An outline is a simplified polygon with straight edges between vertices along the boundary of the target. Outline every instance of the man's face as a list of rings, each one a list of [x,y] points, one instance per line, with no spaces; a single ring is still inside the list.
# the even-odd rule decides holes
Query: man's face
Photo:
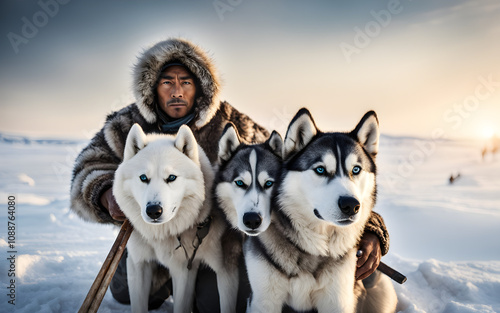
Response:
[[[164,70],[160,75],[159,83],[157,89],[157,94],[160,108],[171,118],[180,118],[186,116],[190,111],[194,105],[196,90],[194,79],[187,69],[182,66],[174,65],[176,66],[171,66]]]

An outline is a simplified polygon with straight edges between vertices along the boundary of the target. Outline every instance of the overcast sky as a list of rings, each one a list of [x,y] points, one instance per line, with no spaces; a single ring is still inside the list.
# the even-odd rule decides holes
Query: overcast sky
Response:
[[[496,0],[466,1],[455,0],[323,1],[274,1],[252,0],[188,1],[120,1],[111,2],[74,0],[55,6],[55,0],[1,2],[0,25],[3,36],[0,40],[0,132],[41,137],[51,136],[89,138],[102,126],[105,115],[134,101],[131,91],[131,69],[140,51],[159,41],[176,35],[187,38],[210,52],[223,79],[223,98],[264,126],[283,132],[290,118],[301,107],[309,107],[322,130],[351,130],[367,110],[373,109],[378,113],[382,132],[390,135],[430,137],[437,132],[448,137],[477,137],[500,132],[500,3]]]

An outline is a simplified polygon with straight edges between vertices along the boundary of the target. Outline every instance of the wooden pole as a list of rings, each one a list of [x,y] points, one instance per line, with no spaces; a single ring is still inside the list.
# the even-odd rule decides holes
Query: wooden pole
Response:
[[[102,301],[113,276],[116,271],[117,267],[122,256],[129,238],[133,230],[132,226],[128,220],[125,220],[121,227],[116,239],[101,268],[88,293],[78,313],[96,313]]]

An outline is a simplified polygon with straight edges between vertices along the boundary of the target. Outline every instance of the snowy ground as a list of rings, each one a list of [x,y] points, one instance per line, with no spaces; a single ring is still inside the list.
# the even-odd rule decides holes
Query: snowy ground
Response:
[[[488,154],[485,162],[481,161],[479,144],[471,142],[443,141],[437,142],[383,136],[379,158],[379,196],[376,210],[384,217],[391,235],[390,253],[382,260],[407,275],[408,281],[403,285],[395,285],[399,300],[398,310],[406,313],[419,312],[500,312],[500,154],[495,158]],[[0,260],[0,278],[2,290],[0,297],[0,312],[77,312],[115,237],[116,230],[111,227],[83,222],[69,210],[69,180],[74,159],[85,143],[71,142],[49,142],[27,141],[10,142],[0,135],[0,198],[3,204],[0,213],[0,244],[2,256]],[[16,270],[16,306],[8,304],[9,280],[8,276],[10,249],[7,235],[7,196],[16,196],[16,236],[15,240]],[[98,312],[127,312],[131,309],[114,301],[108,292]],[[461,176],[453,185],[449,184],[448,177],[459,172]]]

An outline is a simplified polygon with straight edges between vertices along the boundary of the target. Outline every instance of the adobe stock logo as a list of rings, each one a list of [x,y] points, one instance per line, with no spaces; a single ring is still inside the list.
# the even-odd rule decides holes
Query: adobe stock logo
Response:
[[[15,53],[19,53],[19,46],[22,44],[26,44],[38,34],[40,28],[45,27],[48,23],[50,18],[54,17],[58,14],[60,5],[64,5],[70,2],[70,0],[41,0],[37,2],[41,9],[33,14],[30,20],[25,16],[22,17],[21,20],[23,24],[21,28],[21,34],[10,32],[6,35],[10,42]]]
[[[219,0],[215,0],[212,4],[213,4],[215,10],[221,22],[225,21],[224,20],[224,14],[227,12],[231,12],[244,1],[242,0],[227,0],[223,1]]]

